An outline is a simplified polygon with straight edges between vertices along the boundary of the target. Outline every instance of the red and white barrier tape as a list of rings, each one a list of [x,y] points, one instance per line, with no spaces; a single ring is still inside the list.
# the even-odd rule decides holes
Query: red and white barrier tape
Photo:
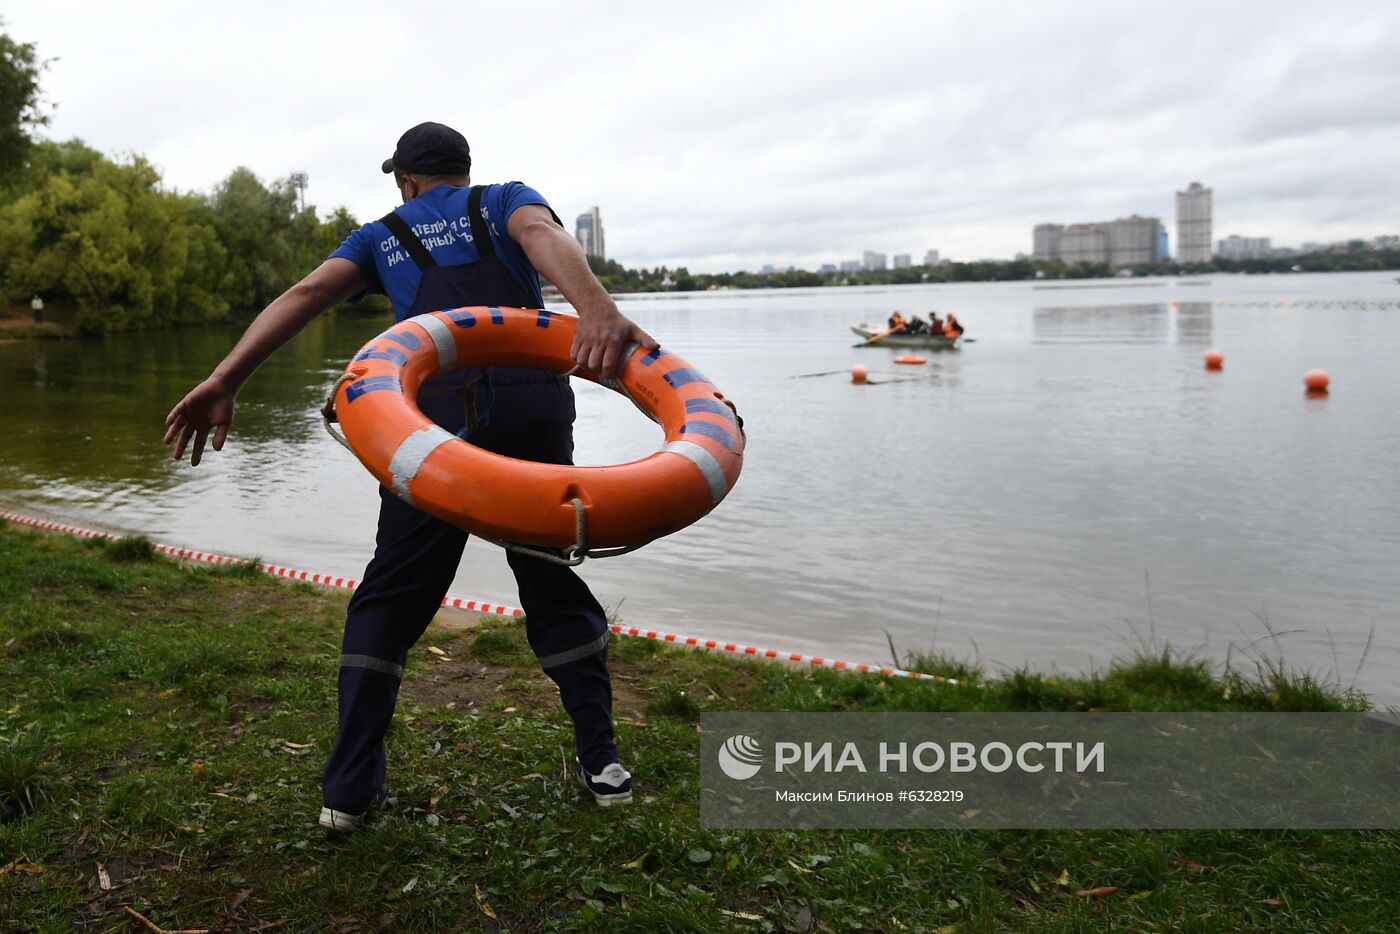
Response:
[[[261,571],[270,575],[351,591],[360,583],[355,579],[260,562],[258,566]],[[121,535],[100,532],[1,511],[0,518],[20,524],[51,531],[61,532],[85,538],[120,539]],[[172,545],[153,543],[153,547],[158,553],[171,557],[219,565],[235,565],[252,563],[246,559],[210,552],[197,551]],[[502,616],[518,617],[523,615],[523,609],[497,604],[477,598],[448,595],[442,601],[443,606]]]
[[[624,636],[637,637],[695,648],[824,668],[940,682],[954,685],[964,683],[956,679],[910,671],[890,666],[882,666],[762,648],[735,643],[686,636],[612,624],[610,628],[612,632]]]
[[[608,628],[619,636],[634,637],[695,648],[814,667],[931,681],[955,685],[968,683],[957,679],[910,671],[891,666],[882,666],[762,648],[735,643],[613,624]],[[269,575],[351,591],[358,585],[358,580],[263,563],[258,568]],[[99,537],[114,540],[124,536],[100,532],[1,511],[0,519],[45,530],[61,532],[84,538]],[[153,547],[157,552],[171,557],[220,565],[251,563],[246,559],[155,543]],[[523,616],[523,609],[448,594],[441,605],[494,615],[516,617]]]

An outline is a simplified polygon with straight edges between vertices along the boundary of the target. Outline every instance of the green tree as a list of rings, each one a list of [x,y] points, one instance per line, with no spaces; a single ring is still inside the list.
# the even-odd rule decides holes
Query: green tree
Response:
[[[6,33],[0,31],[0,181],[7,179],[23,168],[34,142],[31,133],[48,122],[48,116],[41,111],[39,77],[48,65],[38,57],[34,43],[18,43]]]
[[[77,325],[86,334],[191,321],[218,320],[229,308],[206,274],[207,265],[222,258],[213,230],[194,227],[188,221],[196,200],[161,189],[159,172],[142,157],[134,156],[122,162],[109,161],[77,141],[64,144],[40,143],[23,194],[0,211],[0,272],[8,299],[17,300],[36,292],[70,298],[78,308]]]
[[[38,182],[52,174],[63,172],[73,175],[87,175],[93,173],[99,164],[107,160],[102,153],[88,146],[80,139],[76,138],[63,142],[43,141],[32,149],[25,177],[32,182]]]
[[[332,253],[352,232],[361,226],[359,222],[344,206],[335,209],[325,220],[321,221],[318,240],[314,251],[313,264],[317,264]]]
[[[241,311],[260,310],[324,258],[325,253],[316,254],[323,242],[321,225],[312,209],[298,211],[296,190],[288,178],[265,186],[251,170],[239,166],[204,201],[204,209],[198,216],[199,222],[211,225],[224,249],[223,266],[218,275],[221,290],[234,309]]]

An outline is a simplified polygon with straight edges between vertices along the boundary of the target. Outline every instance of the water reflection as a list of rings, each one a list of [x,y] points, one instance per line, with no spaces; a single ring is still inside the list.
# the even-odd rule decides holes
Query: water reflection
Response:
[[[1038,343],[1200,343],[1210,342],[1212,334],[1212,303],[1208,301],[1156,303],[1037,307],[1033,316],[1033,340]]]
[[[1168,343],[1171,338],[1171,322],[1168,305],[1164,303],[1037,307],[1033,316],[1033,340],[1038,343]]]
[[[10,401],[3,433],[0,484],[31,488],[67,482],[82,487],[107,485],[164,490],[188,480],[172,467],[161,442],[164,415],[181,396],[204,377],[237,340],[236,329],[218,328],[119,336],[100,341],[43,342],[21,348],[8,346],[0,370],[0,397]],[[248,448],[309,442],[321,432],[318,410],[347,356],[347,351],[380,331],[386,322],[378,318],[344,317],[320,321],[263,366],[240,394],[234,426],[241,445]]]
[[[1178,302],[1176,318],[1176,343],[1210,343],[1212,338],[1212,303],[1208,301]]]

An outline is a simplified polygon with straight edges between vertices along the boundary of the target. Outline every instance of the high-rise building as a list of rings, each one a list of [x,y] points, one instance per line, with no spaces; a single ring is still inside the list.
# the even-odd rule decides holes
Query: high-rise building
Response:
[[[578,215],[576,222],[576,229],[575,236],[586,255],[595,256],[601,259],[605,258],[604,235],[599,208],[595,205],[586,213]]]
[[[1064,225],[1047,223],[1036,225],[1033,230],[1033,244],[1032,259],[1039,261],[1049,260],[1059,258],[1061,237],[1065,229]]]
[[[1235,235],[1231,235],[1226,238],[1218,241],[1216,253],[1223,258],[1235,260],[1268,258],[1272,250],[1270,237],[1257,238],[1243,237]]]
[[[1038,224],[1033,231],[1034,246],[1032,259],[1037,261],[1058,260],[1068,263],[1101,263],[1116,268],[1155,263],[1163,258],[1163,226],[1158,218],[1133,216],[1108,222],[1069,224]]]
[[[1161,237],[1162,225],[1159,219],[1133,215],[1127,218],[1119,219],[1107,225],[1110,264],[1115,268],[1155,263],[1161,260]]]
[[[859,272],[862,268],[862,262],[859,260],[846,260],[841,262],[840,267],[840,271],[844,273]]]
[[[1205,263],[1211,260],[1212,234],[1212,190],[1204,187],[1197,181],[1193,181],[1186,190],[1176,192],[1177,260],[1183,263]]]
[[[892,259],[892,264],[894,269],[909,268],[913,267],[910,254],[895,254]]]
[[[928,266],[937,265],[940,261],[940,251],[936,249],[930,249],[926,251],[924,259],[924,264]]]
[[[1060,233],[1058,255],[1054,257],[1068,263],[1107,263],[1109,258],[1109,246],[1106,225],[1095,223],[1068,224]]]
[[[866,270],[883,270],[887,268],[887,258],[885,254],[866,250],[863,255],[863,265]]]

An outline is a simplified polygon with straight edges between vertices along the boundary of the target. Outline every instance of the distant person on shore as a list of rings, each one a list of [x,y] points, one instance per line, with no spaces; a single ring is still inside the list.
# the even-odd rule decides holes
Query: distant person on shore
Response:
[[[896,309],[889,318],[887,324],[887,333],[892,334],[906,333],[907,324],[900,311]]]
[[[34,323],[38,325],[44,325],[44,303],[40,295],[35,294],[32,299],[30,305],[32,311]]]
[[[566,232],[542,195],[520,182],[471,186],[471,154],[464,135],[440,123],[422,123],[405,132],[381,172],[391,175],[403,204],[355,231],[318,268],[268,305],[225,359],[168,414],[165,441],[181,459],[192,444],[191,464],[199,464],[208,435],[220,451],[233,421],[235,394],[263,362],[324,311],[370,291],[387,294],[398,321],[443,308],[479,305],[543,307],[540,274],[555,284],[578,313],[573,349],[574,361],[605,378],[614,377],[629,341],[655,351],[658,343],[624,315],[590,270],[580,244]],[[348,606],[338,670],[339,733],[322,775],[323,804],[318,823],[331,831],[356,831],[371,807],[387,798],[385,743],[409,652],[432,621],[459,566],[468,532],[431,516],[381,485],[377,546]],[[619,762],[613,721],[606,613],[573,568],[508,551],[526,618],[525,636],[573,721],[577,778],[601,807],[632,801],[631,775]],[[492,367],[479,382],[485,389],[469,413],[456,391],[419,396],[422,412],[450,435],[466,430],[466,440],[497,455],[560,465],[572,464],[575,402],[567,377],[542,368]],[[448,231],[424,240],[414,230]],[[446,378],[466,379],[456,370]]]
[[[950,312],[947,316],[943,331],[945,336],[953,338],[958,338],[964,333],[964,329],[954,315]]]

